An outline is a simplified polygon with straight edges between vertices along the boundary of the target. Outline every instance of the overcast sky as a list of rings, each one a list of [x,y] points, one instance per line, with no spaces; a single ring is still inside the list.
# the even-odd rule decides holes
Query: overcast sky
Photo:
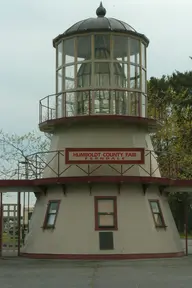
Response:
[[[1,128],[8,132],[15,132],[19,134],[27,132],[37,128],[38,122],[38,103],[39,99],[55,91],[55,79],[54,75],[55,63],[55,51],[52,45],[52,39],[59,34],[63,32],[77,21],[90,17],[95,16],[95,11],[99,4],[99,0],[72,0],[68,1],[60,0],[13,0],[11,1],[1,1],[0,20],[0,34],[1,38],[0,53],[0,95],[1,99],[0,112],[0,118]],[[150,40],[150,45],[148,49],[148,77],[171,73],[176,69],[181,71],[190,70],[192,65],[189,56],[192,52],[191,22],[192,8],[192,2],[189,0],[178,1],[180,0],[137,0],[133,1],[121,0],[104,0],[103,4],[107,11],[107,16],[123,20],[132,26],[139,32],[144,33]]]

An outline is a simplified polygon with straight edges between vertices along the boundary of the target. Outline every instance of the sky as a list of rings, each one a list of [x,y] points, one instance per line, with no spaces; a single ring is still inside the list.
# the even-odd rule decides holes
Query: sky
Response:
[[[0,14],[0,34],[1,38],[0,47],[0,95],[1,99],[0,112],[0,128],[9,133],[24,134],[33,130],[38,130],[38,108],[39,100],[47,95],[55,92],[55,50],[52,45],[52,39],[63,32],[75,23],[83,19],[95,16],[96,9],[99,5],[100,0],[72,0],[68,1],[60,0],[18,0],[6,1],[0,0],[1,7]],[[175,70],[183,71],[191,70],[192,62],[189,58],[192,53],[192,39],[190,29],[191,25],[192,3],[190,0],[139,0],[132,1],[124,0],[104,0],[103,5],[107,11],[106,17],[113,17],[124,21],[134,27],[137,31],[146,35],[150,40],[148,51],[148,78],[152,76],[159,77],[164,74],[170,74]]]

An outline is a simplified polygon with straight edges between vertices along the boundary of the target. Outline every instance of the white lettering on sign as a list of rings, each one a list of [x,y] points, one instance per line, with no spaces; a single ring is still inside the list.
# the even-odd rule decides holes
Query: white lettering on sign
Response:
[[[67,150],[66,148],[66,163],[70,164],[76,164],[80,163],[84,164],[95,163],[114,163],[120,162],[124,163],[133,164],[135,163],[140,164],[144,163],[144,148],[122,149],[118,151],[110,149],[108,151],[100,149],[98,150],[94,149],[93,151],[90,151],[90,149],[81,149],[84,150],[78,149],[72,149],[68,148]]]

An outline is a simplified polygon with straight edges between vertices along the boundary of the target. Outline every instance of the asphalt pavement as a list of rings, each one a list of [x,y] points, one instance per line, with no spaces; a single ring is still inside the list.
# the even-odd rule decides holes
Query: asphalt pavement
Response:
[[[181,287],[190,288],[192,287],[192,256],[174,259],[147,260],[137,261],[139,260],[124,261],[78,261],[56,260],[37,260],[12,257],[0,259],[0,287],[5,288],[35,288],[52,288],[56,287],[73,288],[108,288],[106,287],[115,288],[168,288],[177,288]]]

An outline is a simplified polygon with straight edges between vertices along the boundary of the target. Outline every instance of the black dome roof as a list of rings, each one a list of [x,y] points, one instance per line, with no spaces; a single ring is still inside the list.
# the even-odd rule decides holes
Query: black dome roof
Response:
[[[102,6],[102,1],[96,11],[97,18],[89,18],[78,22],[73,25],[62,34],[58,35],[53,41],[53,46],[55,47],[57,41],[68,36],[70,36],[74,34],[79,34],[87,32],[114,32],[125,33],[135,35],[141,38],[148,44],[149,42],[148,38],[143,34],[138,33],[133,27],[126,23],[120,20],[118,20],[114,18],[107,18],[105,17],[106,13],[106,9]]]

